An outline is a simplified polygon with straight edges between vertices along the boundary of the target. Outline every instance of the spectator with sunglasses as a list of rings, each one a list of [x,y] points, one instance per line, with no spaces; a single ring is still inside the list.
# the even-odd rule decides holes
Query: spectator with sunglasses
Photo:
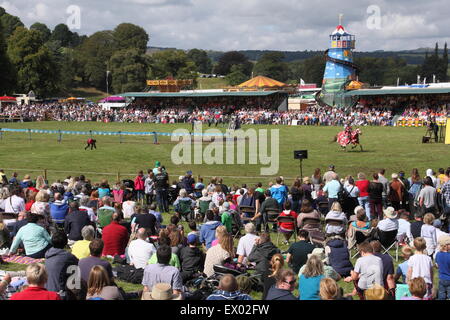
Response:
[[[296,275],[293,271],[289,269],[285,269],[280,272],[276,277],[276,284],[270,288],[267,295],[266,300],[297,300],[299,299],[292,294],[296,287]]]

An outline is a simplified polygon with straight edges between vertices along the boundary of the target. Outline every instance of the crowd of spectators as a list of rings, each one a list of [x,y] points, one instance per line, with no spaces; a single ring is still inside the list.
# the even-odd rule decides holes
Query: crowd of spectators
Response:
[[[169,183],[169,175],[161,163],[156,162],[154,168],[138,172],[134,180],[119,181],[112,186],[105,180],[95,183],[84,176],[70,177],[50,183],[40,176],[33,180],[27,175],[20,179],[16,173],[9,177],[0,169],[0,210],[2,214],[0,244],[4,259],[16,254],[35,259],[21,278],[6,274],[0,284],[0,292],[3,299],[20,300],[36,299],[49,300],[69,299],[110,300],[134,299],[155,300],[195,299],[222,300],[252,300],[252,291],[262,291],[263,300],[334,300],[358,298],[368,300],[401,299],[414,300],[449,299],[450,267],[450,240],[448,223],[450,208],[450,169],[428,170],[424,176],[415,168],[408,179],[403,171],[387,176],[384,169],[374,172],[369,180],[362,171],[355,176],[340,177],[332,165],[323,175],[318,167],[310,177],[296,178],[290,187],[281,176],[266,186],[259,182],[255,186],[239,185],[227,186],[220,177],[214,177],[206,184],[200,176],[195,180],[191,171]],[[117,280],[141,284],[142,290],[127,293],[117,284]],[[395,269],[392,254],[397,243],[404,261]],[[197,289],[194,284],[198,279],[206,279],[213,287]],[[274,233],[282,233],[283,245],[271,240]],[[339,281],[350,283],[353,290],[345,293]],[[73,274],[78,275],[80,286],[73,286]],[[355,263],[351,258],[354,253],[358,257]],[[437,269],[438,281],[433,277]],[[298,297],[292,293],[298,288]]]

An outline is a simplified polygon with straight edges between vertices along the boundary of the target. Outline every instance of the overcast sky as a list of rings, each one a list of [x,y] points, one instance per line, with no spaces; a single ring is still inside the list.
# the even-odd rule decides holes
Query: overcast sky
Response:
[[[80,29],[72,29],[80,34],[91,34],[97,31],[111,29],[123,22],[129,22],[142,26],[150,36],[149,46],[172,47],[183,49],[197,48],[226,51],[252,49],[285,50],[289,51],[306,50],[324,50],[328,45],[328,36],[337,26],[339,12],[344,14],[343,24],[347,31],[356,35],[358,51],[415,49],[421,47],[434,47],[434,42],[439,42],[442,48],[445,41],[450,42],[449,0],[393,0],[389,1],[375,0],[355,0],[351,1],[311,0],[110,0],[106,1],[84,0],[0,0],[0,5],[10,13],[18,16],[28,27],[36,21],[44,23],[51,28],[60,23],[68,23],[67,7],[74,5],[80,7]],[[377,20],[378,9],[380,14]]]

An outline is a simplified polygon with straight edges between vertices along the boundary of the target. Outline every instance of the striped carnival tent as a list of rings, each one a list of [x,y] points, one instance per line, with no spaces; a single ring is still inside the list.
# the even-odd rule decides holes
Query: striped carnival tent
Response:
[[[257,76],[237,86],[240,88],[256,88],[260,89],[265,88],[280,88],[288,86],[286,84],[270,78],[263,76]]]

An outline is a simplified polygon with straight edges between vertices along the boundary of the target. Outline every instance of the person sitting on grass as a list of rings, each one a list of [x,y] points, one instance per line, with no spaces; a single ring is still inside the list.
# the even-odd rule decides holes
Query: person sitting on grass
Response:
[[[103,250],[104,244],[102,239],[93,239],[89,245],[90,255],[89,257],[79,260],[78,265],[79,267],[81,280],[87,284],[89,277],[90,272],[94,265],[100,265],[104,267],[108,274],[112,282],[113,278],[112,265],[106,260],[101,259],[102,252]]]
[[[214,220],[214,212],[210,210],[208,210],[206,214],[207,222],[202,225],[200,229],[200,242],[204,244],[206,249],[209,249],[212,245],[213,240],[217,237],[215,236],[217,227],[222,226],[222,223]]]
[[[289,248],[287,252],[286,260],[285,262],[291,267],[294,272],[298,274],[301,267],[305,264],[307,260],[308,254],[312,252],[315,246],[309,242],[309,235],[308,231],[304,230],[300,230],[298,233],[298,241],[292,244]]]
[[[183,280],[183,283],[193,278],[197,274],[201,273],[204,269],[205,255],[203,251],[198,247],[198,237],[194,234],[188,234],[187,240],[188,246],[182,248],[179,255],[180,259],[181,267],[181,276]]]
[[[44,265],[39,263],[32,263],[27,267],[26,271],[26,275],[28,286],[25,290],[16,293],[11,296],[10,300],[62,300],[57,292],[49,291],[45,288],[48,278],[47,272]]]
[[[409,284],[409,291],[412,295],[409,297],[402,297],[401,300],[424,300],[424,298],[427,292],[427,285],[423,277],[418,277],[409,281],[408,286]]]
[[[205,263],[203,273],[205,273],[208,277],[214,275],[214,268],[213,270],[214,265],[224,265],[225,262],[233,260],[235,255],[234,250],[233,243],[233,239],[231,235],[226,233],[220,237],[220,241],[216,246],[212,246],[206,253]]]
[[[94,239],[95,235],[95,230],[93,226],[89,225],[82,228],[81,232],[83,239],[83,240],[76,241],[72,247],[72,254],[78,258],[78,259],[82,259],[88,257],[90,254],[89,246],[92,240]]]
[[[245,265],[247,265],[247,257],[249,256],[255,245],[255,241],[259,238],[256,234],[256,228],[254,224],[252,223],[247,223],[244,227],[246,234],[246,235],[240,238],[238,243],[237,252],[236,252],[238,256],[238,264]]]
[[[256,263],[255,272],[260,275],[264,275],[269,271],[270,267],[270,262],[274,254],[280,253],[280,249],[275,246],[272,242],[269,233],[265,232],[260,234],[259,238],[256,238],[253,248],[248,257],[248,261]]]
[[[103,256],[108,256],[108,255],[113,257],[117,255],[124,255],[129,239],[129,235],[127,230],[125,226],[120,225],[120,217],[118,213],[114,213],[112,216],[112,220],[110,224],[103,228],[102,234],[102,238],[104,242]]]
[[[336,281],[330,278],[324,278],[320,281],[320,285],[319,294],[321,300],[341,300],[341,290],[339,286],[336,282]]]
[[[165,245],[169,246],[169,248],[171,244],[171,240],[168,236],[168,233],[163,230],[161,230],[158,240],[159,247]],[[171,256],[168,264],[177,268],[180,269],[181,266],[179,258],[176,254],[172,252]],[[148,262],[149,266],[151,264],[157,264],[158,262],[157,253],[154,253]],[[172,247],[171,250],[172,251]]]
[[[234,276],[230,274],[226,274],[221,278],[218,289],[208,296],[206,300],[253,300],[248,294],[242,293],[239,290],[238,282]]]
[[[124,298],[120,292],[118,287],[110,283],[110,279],[107,272],[104,267],[97,265],[91,269],[87,285],[87,293],[86,300],[124,300]]]
[[[276,285],[271,287],[268,292],[265,300],[299,300],[291,293],[295,290],[296,278],[296,274],[292,270],[288,269],[282,269],[276,276]]]

